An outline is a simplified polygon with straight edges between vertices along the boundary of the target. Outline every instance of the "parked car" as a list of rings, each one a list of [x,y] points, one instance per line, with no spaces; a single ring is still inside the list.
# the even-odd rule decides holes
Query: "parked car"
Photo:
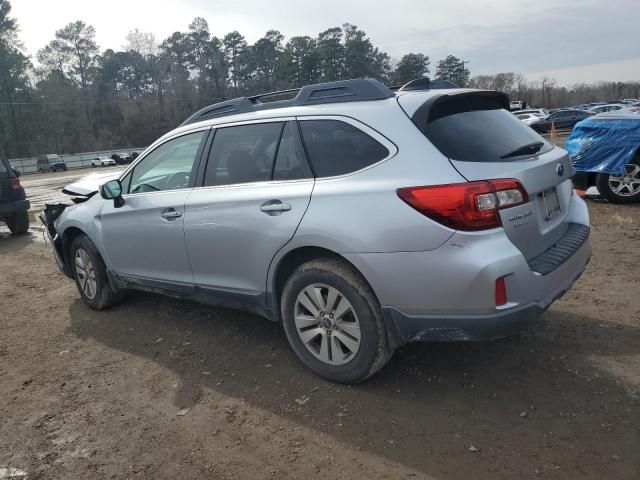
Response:
[[[607,113],[605,112],[617,111],[623,109],[626,105],[622,103],[613,103],[609,104],[592,107],[586,111],[593,114]]]
[[[532,121],[529,125],[531,128],[540,133],[550,132],[553,124],[558,129],[571,129],[578,122],[590,116],[590,113],[579,110],[557,110],[545,117],[540,118],[536,121]]]
[[[517,115],[524,114],[531,114],[535,115],[539,117],[543,117],[549,114],[548,110],[544,109],[524,109],[526,110],[517,111],[513,113]]]
[[[112,159],[119,165],[125,165],[130,163],[134,160],[130,153],[124,152],[118,152],[120,153],[113,154],[111,155],[111,159]]]
[[[47,212],[42,218],[51,237],[55,257],[62,271],[76,282],[81,297],[92,309],[101,310],[118,303],[127,289],[147,290],[247,310],[281,323],[293,351],[306,366],[324,378],[345,383],[362,381],[381,368],[397,347],[410,341],[491,339],[510,335],[530,324],[581,275],[590,257],[588,210],[582,199],[572,193],[570,160],[565,151],[546,141],[512,115],[506,93],[465,89],[393,91],[374,80],[359,79],[304,86],[291,101],[261,102],[268,95],[230,100],[204,108],[152,145],[117,178],[102,184],[84,182],[90,198],[59,213]]]
[[[45,155],[41,155],[37,157],[37,168],[38,172],[43,173],[61,171],[67,171],[67,166],[65,162],[58,155],[50,154]]]
[[[509,107],[511,111],[520,110],[527,108],[527,103],[524,101],[519,100],[515,100],[510,102],[510,106]]]
[[[91,166],[93,167],[97,167],[99,166],[104,167],[116,165],[116,161],[111,158],[107,157],[96,157],[91,160]]]
[[[602,196],[615,203],[629,203],[640,202],[640,110],[632,107],[618,111],[599,114],[577,124],[567,142],[567,149],[571,156],[575,173],[573,181],[576,188],[585,190],[594,185]]]
[[[30,207],[30,202],[26,199],[26,195],[19,178],[20,174],[17,170],[13,169],[4,155],[0,154],[0,220],[6,224],[13,235],[19,235],[27,232],[29,228],[29,220],[28,211]]]
[[[522,114],[518,112],[513,112],[515,113],[517,118],[521,120],[524,123],[528,125],[539,120],[541,117],[537,115],[532,113],[528,113]]]

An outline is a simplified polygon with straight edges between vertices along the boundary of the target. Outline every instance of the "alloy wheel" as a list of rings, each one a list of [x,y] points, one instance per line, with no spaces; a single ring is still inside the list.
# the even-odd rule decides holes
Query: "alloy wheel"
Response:
[[[308,351],[321,361],[331,365],[344,365],[353,359],[359,350],[361,341],[361,329],[355,310],[344,294],[334,287],[324,284],[312,284],[303,289],[296,298],[294,310],[294,318],[296,329],[300,338]]]
[[[624,171],[622,175],[609,175],[609,186],[612,192],[619,196],[628,197],[640,194],[640,165],[632,164],[628,164],[624,166]]]
[[[92,299],[95,297],[97,290],[96,274],[92,263],[88,253],[83,248],[77,248],[75,255],[75,264],[76,274],[80,287],[87,298]]]

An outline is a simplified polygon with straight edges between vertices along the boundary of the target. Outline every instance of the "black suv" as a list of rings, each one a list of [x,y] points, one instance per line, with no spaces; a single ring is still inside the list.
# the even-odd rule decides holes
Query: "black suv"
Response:
[[[13,169],[6,158],[0,153],[0,221],[4,221],[14,235],[26,233],[29,227],[29,221],[28,210],[30,207],[30,203],[26,198],[25,192],[20,183],[19,176],[19,172]]]

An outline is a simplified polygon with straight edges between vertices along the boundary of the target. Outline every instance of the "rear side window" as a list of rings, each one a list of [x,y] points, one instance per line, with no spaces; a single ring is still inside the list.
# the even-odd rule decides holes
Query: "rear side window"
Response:
[[[381,161],[389,155],[387,148],[367,134],[359,129],[347,123],[336,120],[302,120],[300,125],[305,145],[316,177],[329,177],[351,173]]]
[[[247,183],[270,180],[279,139],[284,125],[282,121],[275,123],[263,123],[221,128],[216,130],[213,143],[207,164],[204,183],[205,186],[215,186]]]
[[[465,105],[456,104],[453,109],[447,110],[446,103],[436,111],[431,112],[426,125],[421,125],[417,122],[418,126],[434,146],[447,157],[454,160],[474,162],[497,162],[512,161],[523,157],[521,156],[510,156],[506,158],[500,158],[524,146],[542,142],[542,146],[537,153],[543,153],[554,148],[540,136],[511,113],[503,108],[486,104],[477,110],[469,101],[469,110],[465,109]]]

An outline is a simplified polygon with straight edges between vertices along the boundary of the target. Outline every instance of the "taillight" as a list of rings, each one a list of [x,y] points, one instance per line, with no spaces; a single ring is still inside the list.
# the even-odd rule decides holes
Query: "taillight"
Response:
[[[15,190],[19,190],[22,188],[21,185],[20,181],[18,177],[14,177],[10,178],[10,183],[13,189]]]
[[[521,184],[516,179],[499,179],[456,184],[401,188],[397,190],[397,195],[404,201],[412,207],[429,218],[453,229],[467,231],[474,231],[495,228],[501,226],[499,210],[516,206],[528,202],[528,196]]]

